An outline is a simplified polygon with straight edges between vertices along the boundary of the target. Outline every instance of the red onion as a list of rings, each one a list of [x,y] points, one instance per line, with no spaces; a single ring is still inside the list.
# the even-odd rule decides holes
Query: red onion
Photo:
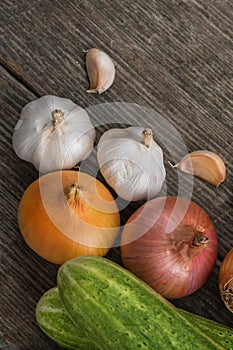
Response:
[[[217,255],[217,237],[214,226],[206,212],[195,203],[184,198],[168,196],[153,199],[142,206],[130,217],[125,226],[122,234],[121,245],[121,254],[123,265],[129,270],[148,284],[154,289],[166,298],[180,298],[192,293],[201,287],[205,283],[216,263]]]

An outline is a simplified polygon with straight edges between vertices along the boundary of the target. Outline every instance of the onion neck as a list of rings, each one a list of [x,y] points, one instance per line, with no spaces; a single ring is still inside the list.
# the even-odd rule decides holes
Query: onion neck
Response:
[[[180,252],[181,255],[186,256],[186,258],[191,259],[199,255],[204,248],[208,245],[210,241],[208,237],[203,233],[196,230],[192,227],[191,226],[187,226],[177,230],[171,238],[172,242],[172,249],[175,253]]]
[[[80,187],[78,183],[74,183],[64,190],[68,205],[73,211],[77,213],[77,212],[80,213],[80,209],[82,211],[85,211],[86,205],[85,201],[83,197],[83,191]]]
[[[68,202],[71,201],[75,201],[79,200],[80,196],[80,188],[78,183],[74,183],[69,186],[69,187],[64,190],[66,191],[64,191]]]
[[[210,238],[206,237],[203,233],[197,231],[197,233],[196,231],[192,240],[192,243],[190,243],[194,246],[206,246],[208,245],[210,240],[208,239]]]
[[[54,109],[56,110],[53,110],[51,114],[52,114],[52,123],[54,128],[61,123],[64,119],[64,115],[63,111],[59,109]]]
[[[153,140],[153,133],[151,129],[149,128],[147,128],[143,130],[142,135],[142,142],[148,149],[151,145]]]

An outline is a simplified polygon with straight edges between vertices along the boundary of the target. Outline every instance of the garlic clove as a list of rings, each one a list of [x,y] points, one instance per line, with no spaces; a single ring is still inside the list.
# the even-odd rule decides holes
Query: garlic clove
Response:
[[[115,68],[112,59],[104,52],[96,48],[92,48],[87,51],[86,58],[86,67],[88,76],[90,83],[90,88],[86,91],[89,93],[98,93],[100,94],[107,90],[113,83],[115,78]]]
[[[222,159],[216,153],[206,150],[197,150],[185,156],[176,164],[171,166],[179,169],[185,173],[192,174],[217,187],[225,180],[226,176],[226,168],[224,163]]]

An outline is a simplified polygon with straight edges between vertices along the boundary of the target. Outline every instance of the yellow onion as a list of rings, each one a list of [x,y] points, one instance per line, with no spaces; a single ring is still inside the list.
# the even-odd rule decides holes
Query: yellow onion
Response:
[[[67,260],[77,256],[86,255],[98,255],[103,256],[108,252],[117,236],[120,224],[120,217],[117,206],[112,196],[106,187],[99,181],[93,177],[85,173],[68,170],[50,173],[45,175],[33,182],[26,190],[19,205],[18,214],[18,221],[21,232],[27,244],[38,254],[49,261],[54,263],[61,264]]]
[[[224,259],[220,267],[219,276],[219,289],[221,297],[226,307],[233,313],[233,248],[231,248],[231,249],[227,254]]]

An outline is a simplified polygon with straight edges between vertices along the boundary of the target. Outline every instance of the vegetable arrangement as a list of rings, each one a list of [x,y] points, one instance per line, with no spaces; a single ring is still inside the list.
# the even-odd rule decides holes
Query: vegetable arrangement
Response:
[[[102,257],[90,257],[86,256],[73,259],[62,265],[58,271],[57,286],[44,294],[37,305],[36,316],[38,324],[45,333],[59,344],[69,349],[100,349],[104,350],[115,349],[145,349],[149,350],[186,349],[217,349],[233,349],[233,330],[219,324],[181,310],[175,307],[144,283],[122,267]]]
[[[180,298],[197,290],[205,283],[216,263],[218,245],[216,231],[207,213],[195,203],[184,198],[167,196],[155,198],[161,189],[166,177],[162,149],[153,139],[153,132],[150,128],[131,127],[123,129],[110,129],[103,134],[98,142],[97,158],[100,170],[107,184],[122,198],[128,201],[149,200],[130,216],[123,229],[120,249],[124,268],[104,258],[118,237],[120,226],[120,214],[113,196],[104,184],[88,174],[70,169],[88,157],[92,153],[96,132],[86,111],[68,99],[47,95],[29,103],[23,109],[13,135],[13,148],[19,157],[32,163],[43,175],[27,188],[19,204],[18,217],[19,227],[26,242],[37,254],[53,263],[61,265],[58,272],[57,286],[46,292],[37,304],[36,319],[41,329],[58,344],[68,349],[102,350],[117,349],[219,349],[233,349],[233,334],[232,329],[174,307],[165,298]],[[225,180],[226,174],[225,164],[217,154],[206,150],[198,150],[187,155],[172,167],[198,177],[217,187]],[[115,68],[110,56],[98,49],[89,49],[86,56],[86,64],[90,85],[88,92],[101,94],[113,84],[115,76]],[[233,291],[232,249],[222,263],[219,276],[219,291],[226,306],[232,312]]]

